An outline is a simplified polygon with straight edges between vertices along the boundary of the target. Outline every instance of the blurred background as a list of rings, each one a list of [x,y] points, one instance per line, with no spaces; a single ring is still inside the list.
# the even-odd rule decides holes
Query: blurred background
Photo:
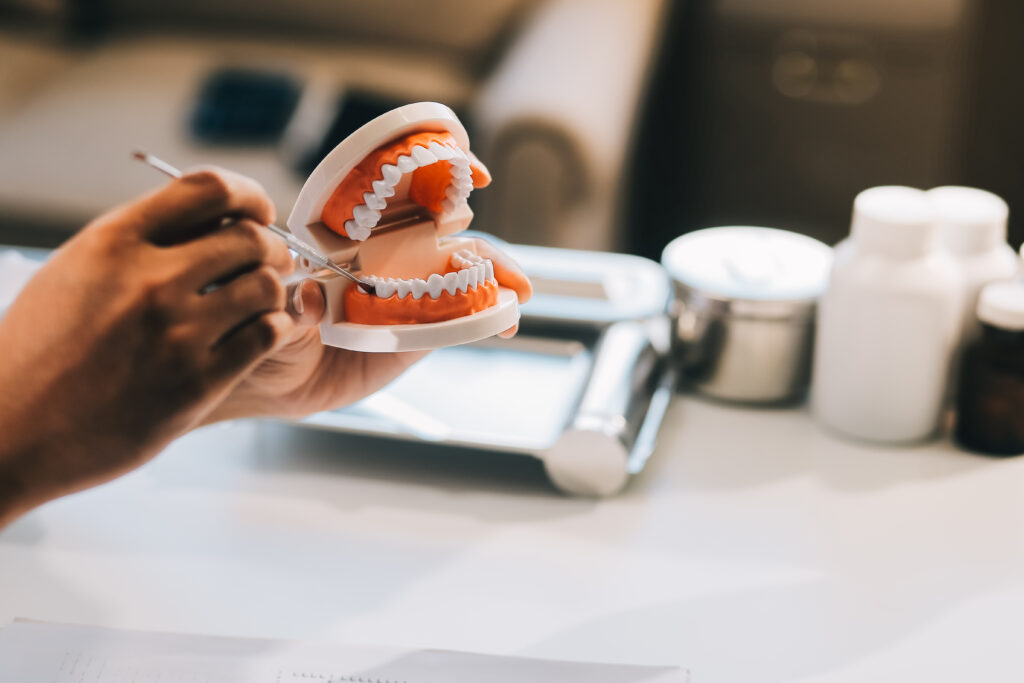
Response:
[[[1024,91],[1022,87],[1024,4],[1013,0],[861,0],[843,3],[808,0],[319,0],[181,0],[163,4],[136,0],[0,0],[0,242],[45,246],[57,244],[99,212],[160,182],[153,172],[130,160],[130,150],[141,147],[179,166],[213,162],[249,174],[264,183],[284,220],[308,172],[338,141],[367,120],[395,106],[418,100],[437,100],[453,107],[470,129],[474,151],[491,167],[494,186],[474,195],[474,226],[514,242],[657,255],[668,240],[692,229],[724,224],[757,224],[796,230],[833,244],[847,233],[852,197],[866,186],[968,184],[995,191],[1010,203],[1012,244],[1024,241]]]

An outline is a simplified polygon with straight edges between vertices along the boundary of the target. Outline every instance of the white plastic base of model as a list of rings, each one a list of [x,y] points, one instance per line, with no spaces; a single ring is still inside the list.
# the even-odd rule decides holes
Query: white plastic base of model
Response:
[[[349,323],[324,323],[320,325],[321,341],[327,345],[362,352],[394,352],[432,349],[463,344],[493,336],[515,325],[519,319],[518,299],[515,292],[505,288],[499,288],[497,304],[487,309],[471,315],[441,322],[398,325],[373,325]]]

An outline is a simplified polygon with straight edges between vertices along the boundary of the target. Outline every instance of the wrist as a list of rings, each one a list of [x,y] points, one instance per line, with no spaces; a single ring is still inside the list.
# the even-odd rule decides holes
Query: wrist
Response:
[[[0,445],[0,528],[46,500],[40,489],[33,482],[31,463],[34,453],[7,448]]]
[[[254,395],[244,389],[239,389],[234,392],[203,417],[200,423],[201,426],[222,422],[240,419],[274,416],[274,412],[269,406],[265,397]]]
[[[50,429],[30,428],[31,421],[19,416],[10,406],[0,405],[0,417],[6,417],[11,419],[0,420],[0,527],[33,508],[57,496],[58,480],[53,475],[62,468],[54,464],[54,456],[60,452],[57,446],[62,440],[50,424]],[[51,469],[56,471],[47,472],[48,462]]]

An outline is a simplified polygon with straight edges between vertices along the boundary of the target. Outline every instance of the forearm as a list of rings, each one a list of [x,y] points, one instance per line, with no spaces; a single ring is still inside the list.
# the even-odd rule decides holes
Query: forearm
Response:
[[[55,497],[70,469],[59,465],[59,455],[79,445],[73,442],[60,449],[60,443],[68,440],[54,420],[46,420],[47,413],[37,407],[20,403],[10,391],[0,398],[0,528],[19,516]],[[0,367],[1,386],[16,386],[25,384],[4,376]]]
[[[58,403],[43,403],[32,400],[33,390],[30,378],[7,367],[0,367],[0,386],[17,387],[19,392],[8,391],[0,396],[0,527],[43,503],[83,487],[89,475],[89,466],[97,460],[96,435],[75,428],[74,423],[66,419],[68,408]]]
[[[127,470],[127,466],[112,469],[104,464],[111,458],[117,459],[116,454],[132,452],[133,457],[145,458],[147,449],[139,447],[132,449],[118,436],[105,438],[100,435],[73,434],[48,421],[44,425],[25,420],[11,422],[0,412],[0,528],[33,509],[57,498],[103,482]]]

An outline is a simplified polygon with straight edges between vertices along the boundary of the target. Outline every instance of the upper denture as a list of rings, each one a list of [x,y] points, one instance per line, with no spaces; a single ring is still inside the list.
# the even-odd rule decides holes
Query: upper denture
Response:
[[[436,213],[452,212],[465,203],[475,184],[483,187],[489,180],[486,172],[475,168],[468,155],[460,149],[451,133],[424,132],[410,135],[375,150],[356,166],[335,189],[322,211],[321,219],[326,226],[338,234],[357,240],[366,240],[381,218],[381,214],[405,174],[413,173],[409,189],[409,199]]]

